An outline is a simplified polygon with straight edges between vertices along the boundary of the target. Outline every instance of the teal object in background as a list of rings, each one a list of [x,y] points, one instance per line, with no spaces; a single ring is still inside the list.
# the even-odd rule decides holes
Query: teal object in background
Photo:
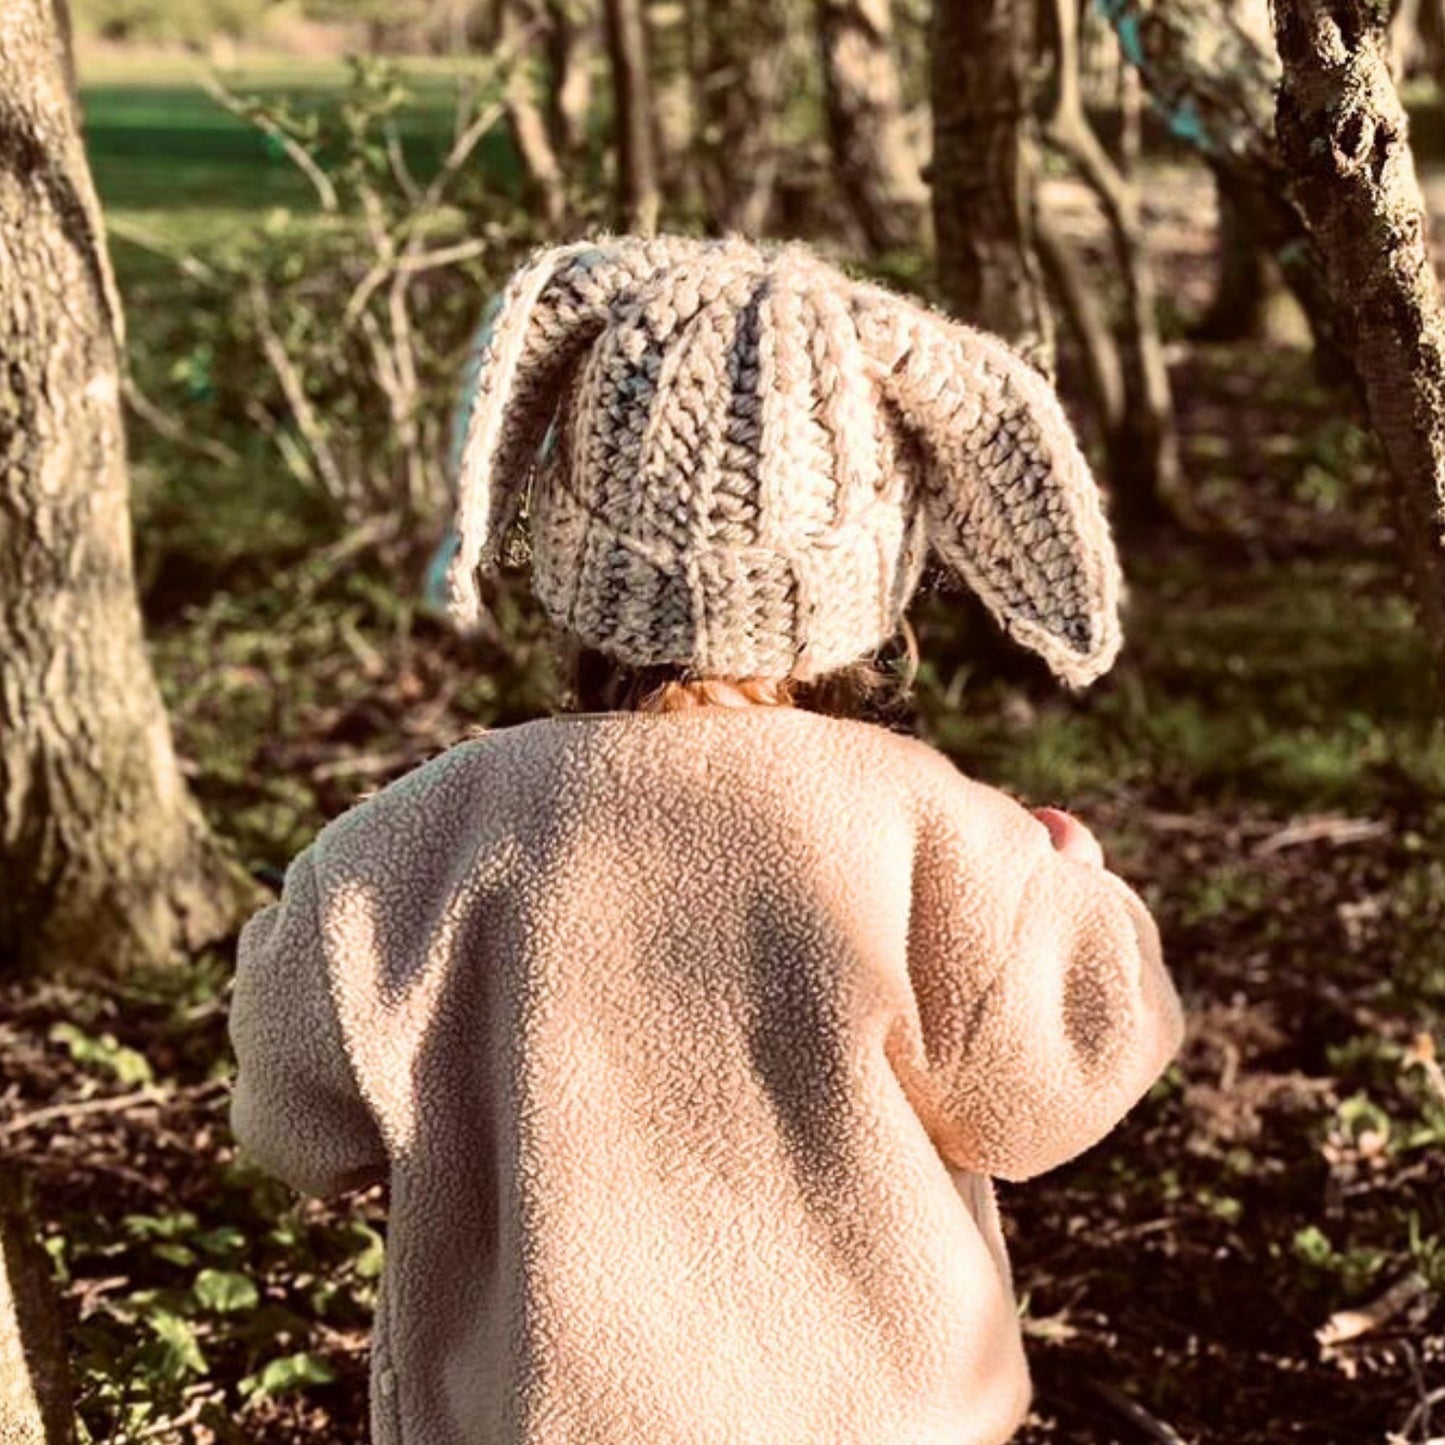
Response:
[[[453,525],[447,532],[429,560],[424,576],[422,604],[424,611],[444,619],[448,614],[447,572],[459,549],[459,537]]]

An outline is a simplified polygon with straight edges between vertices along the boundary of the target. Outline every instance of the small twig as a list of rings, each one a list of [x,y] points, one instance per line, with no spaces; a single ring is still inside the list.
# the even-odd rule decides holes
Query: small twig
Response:
[[[1221,1094],[1227,1094],[1232,1091],[1237,1082],[1241,1060],[1241,1052],[1237,1045],[1227,1039],[1222,1041],[1220,1047],[1224,1057],[1219,1079],[1218,1088]]]
[[[355,754],[320,764],[311,770],[312,776],[316,781],[324,781],[352,774],[369,777],[383,775],[400,767],[413,765],[417,759],[414,752],[377,754]]]
[[[481,111],[466,125],[461,125],[465,110],[460,95],[453,143],[440,167],[425,189],[413,214],[414,221],[435,209],[456,173],[466,161],[475,147],[505,114],[505,100],[495,102]],[[502,75],[517,62],[534,36],[542,27],[539,21],[534,20],[521,28],[498,47],[495,53],[492,76]],[[412,251],[419,242],[419,235],[414,235],[406,250]]]
[[[457,139],[438,171],[424,191],[418,211],[427,212],[435,209],[455,174],[466,161],[477,144],[497,123],[505,113],[505,105],[497,102],[481,111]]]
[[[308,606],[319,591],[354,555],[373,545],[390,541],[396,536],[401,521],[394,515],[378,515],[356,526],[338,541],[311,558],[297,591],[297,596],[276,626],[277,632],[284,632],[296,614]]]
[[[215,101],[230,113],[252,125],[276,141],[312,184],[324,212],[333,213],[339,209],[339,198],[331,180],[303,145],[280,125],[256,107],[249,106],[223,84],[215,70],[211,68],[202,75],[202,85]]]
[[[1423,1445],[1437,1445],[1441,1437],[1433,1436],[1428,1433],[1431,1428],[1431,1414],[1433,1407],[1445,1402],[1445,1387],[1440,1387],[1423,1396],[1406,1421],[1404,1429],[1399,1438],[1403,1441],[1408,1441],[1411,1437],[1410,1433],[1418,1426],[1421,1430]]]
[[[1419,1398],[1400,1432],[1405,1439],[1409,1439],[1417,1426],[1426,1445],[1432,1445],[1436,1437],[1432,1436],[1432,1412],[1435,1405],[1445,1400],[1445,1386],[1428,1392],[1416,1352],[1407,1341],[1403,1341],[1405,1354],[1412,1380]]]
[[[422,495],[420,458],[417,446],[415,421],[420,395],[415,346],[409,310],[410,274],[399,270],[393,278],[389,291],[388,301],[396,374],[401,392],[402,405],[399,419],[399,439],[407,459],[408,489],[413,506],[421,506],[426,499]]]
[[[373,680],[382,676],[386,673],[385,661],[380,652],[363,637],[349,617],[343,614],[337,625],[342,640],[348,650],[360,665],[364,676]]]
[[[77,1102],[46,1106],[18,1116],[0,1126],[0,1138],[6,1138],[58,1119],[66,1119],[113,1112],[123,1112],[140,1107],[157,1105],[163,1100],[154,1086],[146,1086],[131,1093]]]
[[[1221,831],[1217,819],[1202,815],[1180,814],[1161,811],[1148,810],[1143,813],[1143,821],[1155,831],[1200,836],[1212,835]]]
[[[1339,1347],[1374,1331],[1387,1324],[1429,1291],[1428,1282],[1415,1270],[1397,1281],[1376,1298],[1360,1306],[1336,1311],[1314,1334],[1326,1356]]]
[[[351,296],[343,315],[343,326],[349,330],[355,325],[357,318],[377,289],[396,273],[416,274],[469,259],[486,251],[490,243],[483,238],[474,238],[435,251],[418,253],[405,253],[385,263],[379,261],[371,267]]]
[[[251,294],[264,354],[276,376],[299,429],[311,452],[328,492],[340,504],[345,505],[347,489],[344,476],[307,395],[302,381],[270,319],[269,301],[264,288],[258,281],[252,281]]]
[[[1390,829],[1388,824],[1382,821],[1367,819],[1352,819],[1333,816],[1322,816],[1300,820],[1273,833],[1252,849],[1254,858],[1262,858],[1295,846],[1324,841],[1332,846],[1342,846],[1388,835]]]
[[[123,396],[126,403],[139,417],[169,441],[226,466],[236,465],[240,455],[222,442],[195,434],[162,408],[145,396],[132,376],[126,376],[123,382]]]
[[[1087,1385],[1102,1400],[1137,1427],[1147,1437],[1164,1445],[1187,1445],[1186,1440],[1170,1425],[1156,1418],[1117,1388],[1099,1380],[1089,1380]]]
[[[394,358],[375,316],[365,312],[360,319],[362,332],[371,349],[378,384],[387,398],[394,423],[399,423],[404,411],[401,385]]]
[[[176,252],[166,247],[163,243],[132,223],[108,216],[106,229],[116,238],[159,257],[174,265],[184,274],[204,285],[217,288],[224,284],[223,279],[215,270],[189,251]]]
[[[292,475],[307,489],[316,484],[316,469],[309,463],[303,450],[294,439],[278,425],[267,409],[254,399],[248,399],[245,408],[246,414],[257,424],[276,446]]]
[[[197,1423],[206,1405],[210,1403],[223,1401],[224,1395],[220,1392],[209,1389],[205,1395],[197,1397],[182,1414],[156,1422],[136,1432],[134,1438],[138,1440],[158,1437],[171,1432],[178,1432],[184,1427]]]
[[[458,78],[456,94],[456,102],[453,114],[452,132],[454,144],[464,132],[474,101],[477,88],[475,79],[469,72],[463,72]]]
[[[410,203],[414,205],[420,200],[421,190],[411,173],[394,123],[389,120],[384,125],[385,149],[390,169],[394,178]]]
[[[105,1277],[80,1280],[73,1287],[71,1292],[77,1301],[79,1309],[79,1317],[83,1322],[99,1308],[100,1297],[108,1292],[124,1287],[132,1283],[131,1276],[122,1274]]]
[[[476,238],[430,252],[405,254],[395,262],[397,271],[413,274],[459,262],[484,253],[491,243],[483,238]]]
[[[213,1081],[187,1089],[176,1089],[166,1093],[154,1085],[147,1085],[128,1094],[106,1096],[102,1098],[45,1106],[10,1120],[0,1126],[0,1139],[7,1138],[46,1123],[108,1113],[121,1113],[142,1108],[162,1106],[173,1099],[193,1103],[208,1094],[228,1087],[222,1081]]]

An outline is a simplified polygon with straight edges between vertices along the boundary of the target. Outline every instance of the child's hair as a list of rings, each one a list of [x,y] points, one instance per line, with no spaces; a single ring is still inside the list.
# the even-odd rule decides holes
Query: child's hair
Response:
[[[865,658],[808,681],[790,677],[713,677],[673,663],[634,668],[571,637],[563,645],[564,672],[570,708],[577,711],[624,711],[663,713],[710,705],[790,706],[826,715],[895,724],[903,722],[911,707],[912,689],[920,666],[916,638],[905,617],[899,627],[905,655],[899,659]]]

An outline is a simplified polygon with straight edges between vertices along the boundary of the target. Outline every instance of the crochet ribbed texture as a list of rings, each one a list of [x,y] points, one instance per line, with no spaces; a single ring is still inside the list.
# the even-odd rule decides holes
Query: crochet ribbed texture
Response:
[[[867,655],[896,633],[930,547],[973,588],[1005,630],[1077,687],[1107,670],[1120,648],[1118,564],[1094,482],[1052,388],[1002,342],[882,288],[852,280],[799,245],[760,246],[740,240],[617,237],[546,249],[517,271],[481,335],[459,469],[459,551],[450,573],[452,609],[463,624],[479,617],[478,577],[496,564],[508,531],[527,500],[535,592],[553,622],[590,645],[634,666],[673,662],[707,675],[812,678]]]

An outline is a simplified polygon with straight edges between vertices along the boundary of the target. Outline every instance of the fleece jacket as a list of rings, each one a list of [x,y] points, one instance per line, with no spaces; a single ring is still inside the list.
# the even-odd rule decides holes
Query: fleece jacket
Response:
[[[965,777],[933,747],[877,726],[784,708],[717,706],[659,715],[579,714],[501,728],[456,746],[335,819],[290,866],[281,900],[252,918],[241,936],[230,1027],[239,1067],[230,1117],[244,1151],[300,1191],[324,1196],[388,1180],[390,1217],[371,1361],[372,1434],[377,1445],[992,1445],[1010,1438],[1028,1410],[1030,1383],[990,1175],[1019,1181],[1060,1164],[1104,1137],[1160,1074],[1180,1042],[1181,1013],[1147,908],[1117,876],[1054,851],[1046,827],[1003,793]]]

